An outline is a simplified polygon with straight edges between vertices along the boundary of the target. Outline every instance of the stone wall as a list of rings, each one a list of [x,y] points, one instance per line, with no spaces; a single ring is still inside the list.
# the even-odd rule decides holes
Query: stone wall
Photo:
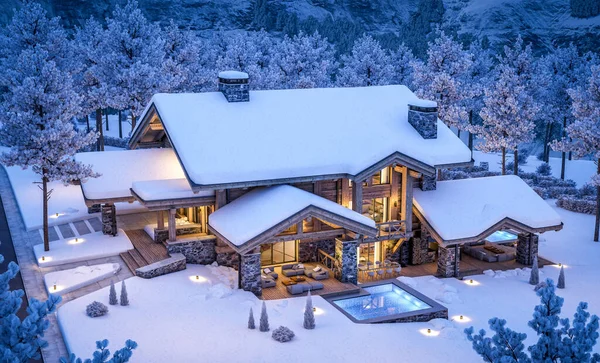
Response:
[[[93,204],[92,206],[88,206],[88,214],[99,213],[101,212],[101,204]]]
[[[345,241],[335,240],[335,256],[341,268],[339,279],[342,282],[347,282],[357,284],[357,275],[358,271],[357,262],[357,248],[360,241]]]
[[[176,226],[176,236],[181,236],[193,234],[197,234],[202,233],[201,226],[196,224],[191,224],[187,225],[182,225]],[[162,243],[168,241],[169,235],[168,228],[162,229],[154,228],[154,239],[156,243]]]
[[[419,180],[419,186],[421,190],[426,191],[436,190],[437,184],[437,176],[430,176],[422,175],[422,176]]]
[[[437,122],[438,116],[437,107],[421,107],[413,105],[409,105],[408,117],[408,121],[419,134],[425,139],[433,139],[437,138]]]
[[[240,268],[239,272],[240,276],[240,288],[246,291],[249,291],[253,293],[258,296],[262,296],[261,273],[261,257],[260,253],[255,253],[253,254],[242,255],[240,259]]]
[[[415,237],[411,238],[408,242],[409,256],[408,260],[411,265],[418,265],[423,264],[430,263],[435,261],[435,253],[429,250],[429,240],[427,236],[423,236],[421,237]]]
[[[448,248],[439,246],[438,251],[437,268],[437,272],[439,276],[444,277],[458,277],[459,273],[460,273],[458,256],[460,256],[460,248],[455,249],[454,245]]]
[[[448,319],[448,310],[447,309],[425,313],[404,317],[392,320],[379,323],[400,323],[423,322],[427,322],[434,319]]]
[[[232,249],[228,246],[215,246],[216,258],[216,262],[221,266],[225,266],[233,268],[237,270],[239,269],[239,254]]]
[[[399,261],[402,267],[404,267],[408,265],[410,260],[410,244],[409,240],[405,240],[402,244],[399,249],[400,256],[399,257]]]
[[[303,241],[301,240],[298,244],[298,262],[318,262],[318,250],[320,249],[331,255],[335,255],[335,239],[328,239],[330,240],[310,241]]]
[[[186,259],[184,255],[179,253],[171,254],[171,257],[140,268],[136,269],[136,276],[148,279],[163,275],[174,272],[179,271],[186,269]]]
[[[537,256],[538,252],[538,245],[539,239],[538,235],[530,233],[523,233],[518,235],[516,253],[516,262],[526,265],[532,265],[534,256]]]
[[[382,241],[382,246],[384,253],[384,260],[388,260],[392,262],[396,262],[401,263],[400,259],[402,246],[401,246],[395,251],[393,251],[394,248],[398,241],[394,240],[388,240],[386,241]]]
[[[114,204],[103,204],[101,207],[101,211],[102,231],[104,235],[109,235],[116,236],[117,234],[116,208]]]
[[[216,259],[216,253],[215,249],[216,237],[212,236],[210,237],[201,237],[188,240],[169,242],[168,241],[166,246],[169,254],[180,253],[184,255],[187,263],[200,264],[212,264]]]
[[[226,98],[228,102],[249,102],[249,88],[248,79],[225,79],[219,78],[218,86],[218,90],[223,93]]]

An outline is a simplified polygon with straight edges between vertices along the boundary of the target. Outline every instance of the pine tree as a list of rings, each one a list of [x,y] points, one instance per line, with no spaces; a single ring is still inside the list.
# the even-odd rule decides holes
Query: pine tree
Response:
[[[49,250],[48,226],[48,203],[52,190],[48,190],[48,182],[60,180],[65,183],[97,176],[90,167],[75,161],[72,156],[80,149],[94,142],[96,137],[94,133],[83,134],[75,130],[72,120],[80,111],[80,98],[75,91],[71,75],[72,64],[58,55],[61,49],[67,49],[66,39],[52,34],[64,34],[58,26],[58,21],[46,19],[45,14],[38,4],[29,2],[14,15],[9,29],[16,28],[22,29],[21,35],[9,39],[3,38],[3,45],[12,48],[10,54],[0,60],[0,79],[5,89],[1,96],[0,129],[0,140],[11,149],[0,155],[0,161],[6,166],[20,166],[25,169],[29,168],[40,177],[43,202],[43,235],[45,252]],[[18,24],[33,18],[39,22],[39,28]],[[25,42],[25,31],[33,32]]]
[[[92,360],[87,359],[83,361],[72,353],[68,359],[62,358],[60,359],[60,363],[80,363],[84,362],[89,363],[124,363],[129,362],[133,354],[133,350],[137,348],[137,342],[128,339],[125,343],[125,347],[118,350],[113,354],[112,358],[110,358],[110,351],[108,348],[109,341],[105,339],[101,341],[96,341],[96,352],[94,352]]]
[[[0,362],[28,362],[32,359],[40,359],[39,349],[47,346],[48,342],[42,339],[45,332],[49,326],[48,315],[54,312],[62,299],[57,295],[50,294],[47,301],[42,302],[35,299],[30,299],[27,314],[23,319],[18,314],[23,302],[24,293],[22,289],[10,291],[10,281],[20,272],[17,263],[10,262],[7,267],[7,271],[0,274]],[[0,254],[0,266],[5,258]]]
[[[532,268],[531,269],[529,282],[530,284],[536,286],[539,282],[539,274],[538,261],[537,256],[534,256]]]
[[[255,322],[253,314],[253,310],[254,309],[250,308],[248,322],[248,329],[255,329]]]
[[[208,73],[213,81],[216,76],[210,69],[209,73],[200,60],[200,53],[205,51],[204,45],[196,36],[192,31],[179,29],[179,28],[172,19],[169,24],[162,32],[164,40],[165,58],[162,67],[163,80],[160,86],[162,92],[192,92],[196,90],[207,81]]]
[[[109,296],[109,304],[112,305],[117,305],[117,303],[118,303],[116,290],[114,285],[114,281],[111,280]]]
[[[311,295],[309,290],[308,294],[307,295],[306,304],[304,312],[304,316],[303,327],[306,329],[314,329],[315,327],[315,319]]]
[[[120,305],[123,306],[127,306],[129,305],[128,294],[126,289],[125,280],[122,281],[120,296]]]
[[[565,287],[565,279],[564,270],[564,266],[561,266],[557,286],[557,288],[562,289],[566,288]]]
[[[342,56],[343,67],[339,69],[337,77],[337,83],[342,86],[369,86],[390,84],[393,79],[394,73],[394,69],[391,58],[387,50],[383,49],[377,40],[368,35],[364,35],[356,40],[352,49],[351,54]]]
[[[575,119],[566,129],[568,135],[559,141],[553,142],[552,147],[555,150],[572,152],[576,158],[580,158],[590,155],[596,160],[597,166],[597,173],[592,178],[592,185],[596,187],[597,191],[596,204],[596,219],[594,233],[594,241],[598,242],[600,237],[600,128],[600,81],[600,65],[595,65],[591,67],[591,75],[587,82],[587,87],[581,87],[574,89],[570,89],[568,92],[573,101],[572,107]]]
[[[267,311],[265,302],[263,301],[259,323],[259,330],[262,332],[266,332],[270,330],[269,325]]]
[[[394,75],[392,83],[405,85],[410,88],[412,87],[413,83],[413,77],[411,63],[416,61],[416,60],[412,52],[408,47],[403,44],[401,44],[396,51],[391,53],[391,59],[394,69]]]

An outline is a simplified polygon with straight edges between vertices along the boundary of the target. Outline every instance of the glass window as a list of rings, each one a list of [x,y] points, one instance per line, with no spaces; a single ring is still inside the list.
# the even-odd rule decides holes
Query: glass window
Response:
[[[363,264],[367,264],[367,263],[375,265],[377,261],[382,261],[382,253],[381,242],[374,242],[372,243],[364,243],[359,245],[358,250],[358,262]]]
[[[388,184],[390,181],[390,168],[386,167],[374,175],[372,179],[372,184],[375,185],[384,184]]]
[[[291,241],[277,242],[269,244],[265,244],[261,245],[261,265],[271,265],[287,263],[296,261],[296,249],[297,241],[293,240]]]
[[[388,208],[389,198],[377,198],[370,200],[363,200],[363,215],[367,216],[372,219],[377,223],[380,223],[388,221]]]

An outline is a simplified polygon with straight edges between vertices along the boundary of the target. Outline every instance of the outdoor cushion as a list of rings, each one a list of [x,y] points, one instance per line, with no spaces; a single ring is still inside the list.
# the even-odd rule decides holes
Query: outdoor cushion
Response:
[[[262,288],[276,287],[276,282],[272,278],[266,277],[261,278]]]
[[[310,281],[306,283],[310,286],[310,290],[314,290],[323,289],[324,287],[323,283],[314,281]]]
[[[293,295],[298,294],[300,294],[304,292],[304,285],[307,285],[303,283],[298,283],[300,284],[288,285],[286,288],[288,292],[289,293]]]
[[[271,269],[267,268],[265,268],[264,267],[263,272],[268,275],[269,274],[272,272]]]

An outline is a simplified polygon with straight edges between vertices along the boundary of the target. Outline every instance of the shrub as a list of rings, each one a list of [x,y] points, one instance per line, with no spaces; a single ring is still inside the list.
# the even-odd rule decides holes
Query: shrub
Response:
[[[544,281],[542,281],[536,285],[534,289],[535,292],[539,291],[540,289],[545,288],[548,286],[546,282]]]
[[[60,358],[60,363],[83,363],[81,362],[90,363],[124,363],[129,362],[133,354],[133,350],[137,348],[137,342],[128,339],[125,343],[125,347],[118,350],[113,354],[112,359],[110,356],[110,351],[108,348],[109,341],[105,339],[101,341],[96,341],[96,350],[93,354],[93,360],[88,359],[84,360],[77,358],[72,352],[68,359],[64,358]]]
[[[128,306],[129,304],[128,296],[126,288],[125,282],[123,279],[122,283],[120,297],[120,305],[123,306]]]
[[[537,285],[539,282],[539,276],[538,261],[537,256],[534,256],[533,265],[531,271],[529,282],[532,285]]]
[[[525,146],[518,149],[518,159],[519,165],[523,165],[527,164],[528,158],[531,155],[532,149],[530,146]]]
[[[279,327],[273,331],[272,336],[273,339],[279,342],[286,342],[291,341],[294,337],[295,335],[293,331],[286,327],[282,326]]]
[[[536,169],[536,173],[537,173],[544,176],[550,176],[552,171],[551,166],[547,163],[543,162],[545,163],[540,164]]]
[[[310,290],[308,291],[304,315],[303,327],[306,329],[314,329],[315,327],[315,318],[313,309],[312,300],[310,293]]]
[[[117,305],[118,302],[117,297],[116,289],[115,288],[114,283],[111,279],[111,282],[109,296],[109,304],[112,305]]]
[[[255,329],[255,322],[253,314],[253,310],[254,309],[250,308],[248,322],[248,329]]]
[[[131,139],[128,137],[122,138],[107,136],[105,134],[104,139],[105,146],[110,146],[122,148],[128,148],[129,139]]]
[[[270,330],[265,302],[263,301],[259,323],[259,330],[262,332],[266,332]]]
[[[97,317],[105,315],[108,313],[108,307],[105,305],[97,301],[94,301],[86,307],[86,314],[90,317]]]
[[[510,161],[506,163],[506,170],[507,174],[512,174],[514,170],[514,161]],[[523,171],[519,166],[518,170],[519,174],[523,172]]]
[[[594,215],[595,214],[596,202],[591,199],[580,199],[569,196],[559,197],[556,203],[557,206],[570,211]]]
[[[539,153],[536,156],[539,161],[543,161],[545,160],[544,157],[545,155],[543,151]]]

